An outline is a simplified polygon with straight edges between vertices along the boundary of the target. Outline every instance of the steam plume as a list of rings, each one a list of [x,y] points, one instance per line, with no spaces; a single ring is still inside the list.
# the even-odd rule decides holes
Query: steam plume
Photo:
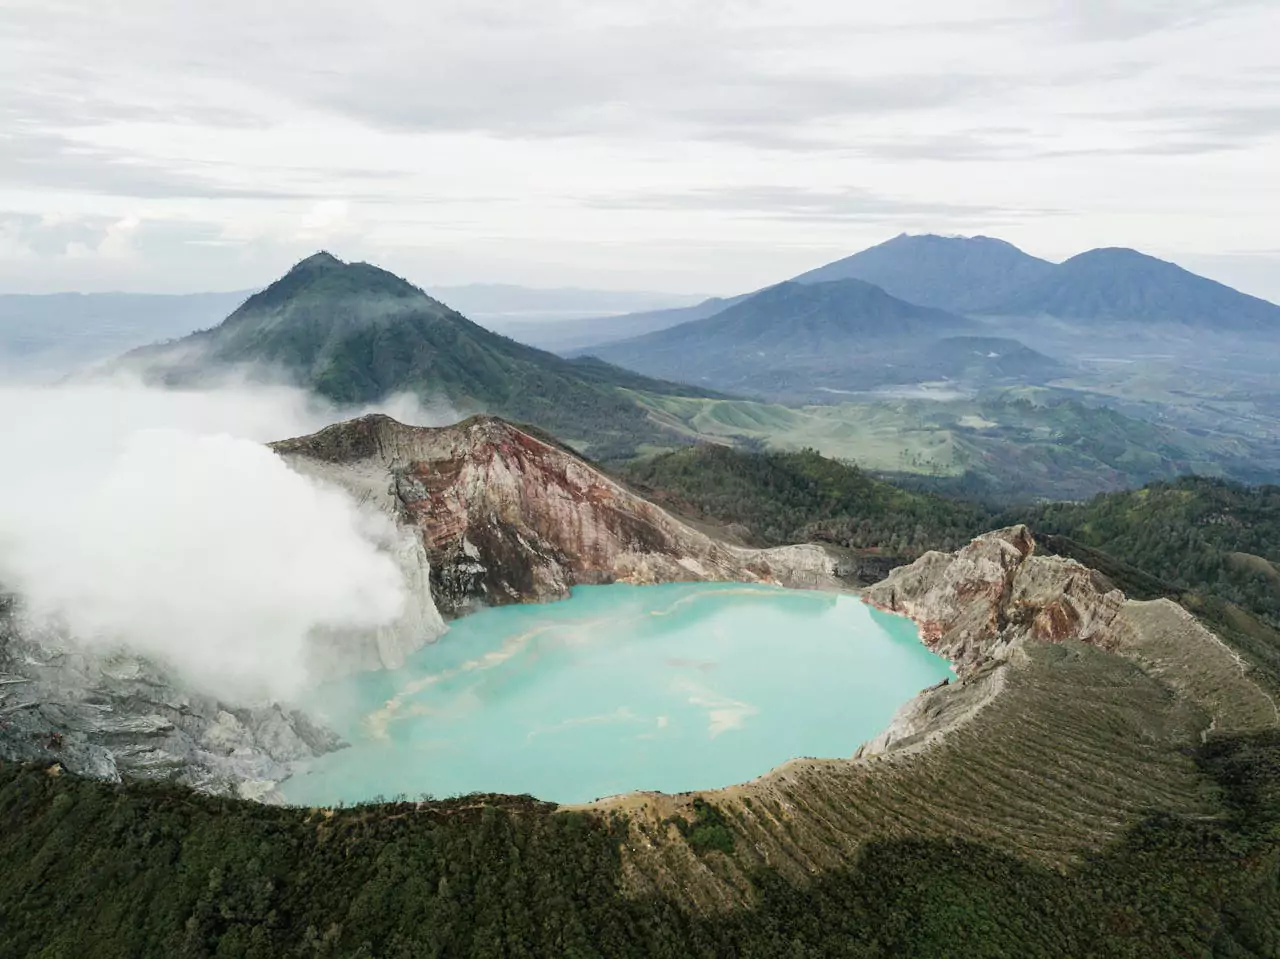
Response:
[[[56,621],[85,643],[120,644],[167,662],[212,693],[288,698],[305,680],[306,639],[311,630],[371,628],[395,620],[406,600],[397,566],[382,549],[393,537],[388,520],[363,513],[348,496],[289,470],[262,442],[313,431],[356,410],[336,410],[294,389],[233,384],[201,391],[167,391],[118,380],[53,387],[0,387],[0,587],[22,594],[32,615]],[[448,418],[447,410],[430,414],[402,399],[393,404],[395,415],[420,422]]]

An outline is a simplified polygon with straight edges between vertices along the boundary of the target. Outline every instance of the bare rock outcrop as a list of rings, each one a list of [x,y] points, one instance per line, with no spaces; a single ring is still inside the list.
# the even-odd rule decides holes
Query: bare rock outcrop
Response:
[[[1280,709],[1270,694],[1253,680],[1247,663],[1185,610],[1171,601],[1138,602],[1129,600],[1100,574],[1073,560],[1036,553],[1035,540],[1025,526],[1016,526],[982,535],[954,554],[929,553],[864,591],[864,598],[874,606],[907,616],[917,623],[924,643],[952,662],[960,683],[924,692],[903,706],[885,732],[859,749],[859,757],[907,749],[933,741],[974,716],[1003,689],[1005,665],[1016,665],[1026,643],[1082,643],[1129,659],[1207,713],[1211,719],[1203,734],[1263,728],[1280,723]]]
[[[172,780],[206,791],[262,800],[277,799],[275,784],[289,774],[294,764],[340,747],[339,739],[298,711],[273,703],[230,703],[196,691],[160,665],[122,650],[92,649],[75,642],[48,627],[25,622],[13,598],[0,598],[0,757],[12,760],[54,762],[71,771],[101,779],[144,778]]]
[[[1035,554],[1035,541],[1026,526],[1017,526],[985,534],[953,554],[930,552],[911,565],[894,570],[885,580],[865,590],[864,598],[878,608],[906,615],[918,624],[925,644],[951,661],[962,678],[993,660],[1006,659],[1023,639],[1056,642],[1071,639],[1114,650],[1123,635],[1120,614],[1126,599],[1097,573],[1073,560]]]
[[[496,418],[479,416],[446,428],[411,428],[379,414],[335,425],[310,436],[272,444],[274,449],[296,470],[347,489],[415,532],[425,551],[435,605],[447,616],[459,615],[475,607],[562,598],[573,585],[620,582],[643,583],[731,580],[811,587],[836,586],[835,560],[819,545],[756,550],[729,545],[702,534],[603,474],[572,451]]]
[[[919,748],[942,737],[976,715],[1002,691],[1005,677],[1002,669],[1027,641],[1052,642],[1077,641],[1114,651],[1128,631],[1122,615],[1126,598],[1095,572],[1073,560],[1036,554],[1035,537],[1021,525],[984,534],[954,553],[929,552],[911,565],[893,570],[886,579],[864,591],[864,599],[873,606],[909,617],[916,623],[926,646],[951,661],[960,683],[926,691],[903,705],[885,730],[858,750],[857,758]]]

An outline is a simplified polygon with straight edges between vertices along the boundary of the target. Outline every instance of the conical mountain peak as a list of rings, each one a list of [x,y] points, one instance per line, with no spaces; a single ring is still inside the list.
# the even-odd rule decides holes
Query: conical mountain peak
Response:
[[[932,234],[913,235],[904,233],[869,249],[800,275],[794,279],[801,283],[816,283],[836,280],[857,279],[876,285],[894,297],[920,305],[961,312],[976,308],[1046,274],[1054,268],[1052,264],[1027,254],[1005,241],[988,237],[949,237]]]
[[[346,265],[343,261],[327,251],[321,250],[298,262],[289,272],[339,268]]]

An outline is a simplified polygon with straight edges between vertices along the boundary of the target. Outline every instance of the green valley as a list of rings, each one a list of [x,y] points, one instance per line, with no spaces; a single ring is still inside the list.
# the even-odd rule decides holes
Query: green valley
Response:
[[[865,395],[857,402],[795,408],[744,400],[637,394],[658,423],[689,438],[759,449],[796,450],[811,448],[831,458],[850,461],[871,472],[923,483],[936,490],[997,500],[1049,498],[1075,499],[1189,473],[1252,478],[1269,464],[1255,442],[1237,435],[1198,435],[1186,429],[1140,420],[1101,406],[1088,405],[1052,390],[1021,388],[971,398],[955,397],[938,388],[937,399],[879,399]]]

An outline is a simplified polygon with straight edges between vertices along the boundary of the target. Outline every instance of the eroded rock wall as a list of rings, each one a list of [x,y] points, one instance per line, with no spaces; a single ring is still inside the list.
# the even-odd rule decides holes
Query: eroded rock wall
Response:
[[[823,548],[811,545],[759,551],[732,546],[710,538],[621,486],[573,453],[495,418],[478,416],[450,428],[412,428],[376,414],[333,426],[312,436],[274,444],[275,449],[297,470],[343,487],[392,514],[399,523],[417,533],[426,552],[434,603],[446,616],[459,615],[477,606],[562,598],[573,585],[621,582],[644,583],[710,580],[759,581],[806,587],[837,586],[834,561]]]
[[[993,660],[1007,658],[1020,641],[1028,639],[1053,642],[1071,639],[1114,650],[1123,632],[1119,618],[1126,597],[1093,571],[1073,560],[1035,554],[1035,541],[1026,526],[1017,526],[983,535],[953,554],[930,552],[911,565],[894,570],[886,579],[864,591],[865,600],[878,608],[906,615],[918,624],[925,644],[951,661],[962,678]]]

